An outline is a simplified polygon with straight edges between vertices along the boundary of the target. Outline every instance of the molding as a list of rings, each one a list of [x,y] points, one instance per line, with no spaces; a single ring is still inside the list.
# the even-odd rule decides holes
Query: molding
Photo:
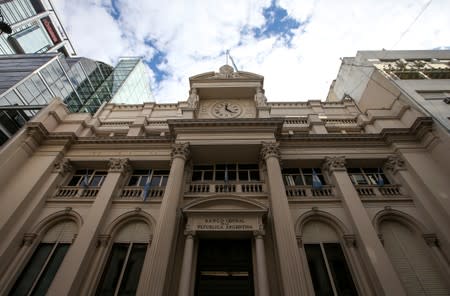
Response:
[[[108,172],[121,173],[123,173],[131,170],[131,168],[130,163],[128,158],[110,158],[109,164],[109,168]]]
[[[73,166],[72,166],[70,161],[68,158],[64,158],[58,162],[54,164],[53,172],[56,173],[63,175],[72,171],[73,170]]]
[[[260,153],[261,157],[261,158],[265,160],[270,157],[274,157],[278,159],[279,161],[281,158],[279,143],[277,142],[262,142],[261,145],[262,145]]]
[[[338,171],[346,171],[346,160],[344,156],[338,156],[332,157],[326,156],[325,159],[323,166],[324,170],[331,172]]]

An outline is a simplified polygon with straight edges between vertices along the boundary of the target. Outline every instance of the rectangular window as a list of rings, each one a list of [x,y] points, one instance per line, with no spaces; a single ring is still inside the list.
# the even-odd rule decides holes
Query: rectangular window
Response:
[[[348,296],[358,295],[349,269],[341,247],[339,243],[319,243],[317,244],[305,244],[304,247],[307,259],[311,277],[314,287],[315,295],[319,296],[332,295],[350,295]]]
[[[390,183],[386,176],[381,168],[348,168],[347,171],[353,184],[356,185],[379,185],[390,184]]]
[[[147,170],[134,170],[132,175],[129,180],[127,186],[145,186],[148,182],[151,187],[156,187],[165,186],[167,183],[170,171],[168,170],[154,170],[151,169]]]
[[[114,243],[111,253],[104,272],[97,289],[96,295],[135,295],[138,285],[139,279],[147,248],[147,244],[137,243]]]
[[[100,187],[103,183],[106,177],[107,173],[107,171],[95,170],[90,169],[87,169],[83,170],[77,170],[68,183],[67,186],[85,186]]]
[[[316,175],[323,185],[327,184],[320,168],[283,168],[282,171],[283,179],[286,186],[305,186],[303,185],[312,186],[313,184],[313,178],[314,174]]]
[[[219,181],[242,182],[259,181],[260,177],[259,168],[257,164],[216,164],[212,165],[197,165],[193,167],[192,181]]]
[[[34,252],[32,257],[17,280],[9,295],[45,295],[70,245],[66,243],[41,243]]]

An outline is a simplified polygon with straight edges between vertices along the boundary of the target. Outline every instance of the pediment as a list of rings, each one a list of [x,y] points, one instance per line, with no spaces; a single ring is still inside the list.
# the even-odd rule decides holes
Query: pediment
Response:
[[[219,72],[212,71],[203,73],[190,77],[189,79],[191,86],[193,82],[217,81],[257,81],[262,83],[264,77],[260,75],[254,73],[243,71],[234,71],[234,69],[227,65],[221,67]]]
[[[246,212],[263,213],[267,212],[267,207],[264,205],[258,202],[246,199],[234,197],[213,197],[194,201],[185,206],[182,211],[186,213],[213,212],[227,213],[238,212]]]

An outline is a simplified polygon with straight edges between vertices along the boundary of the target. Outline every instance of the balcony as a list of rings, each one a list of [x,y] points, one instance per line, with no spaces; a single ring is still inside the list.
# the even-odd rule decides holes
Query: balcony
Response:
[[[144,199],[144,188],[141,186],[125,186],[121,191],[117,197],[116,196],[115,200],[128,201],[143,201]],[[145,200],[161,198],[163,197],[165,189],[165,187],[161,186],[154,186],[149,189],[148,194]]]
[[[315,199],[333,199],[337,198],[335,192],[333,185],[323,185],[322,188],[312,188],[312,186],[286,186],[286,194],[288,198],[296,199],[297,198],[310,199],[308,198]]]
[[[100,187],[93,187],[73,186],[59,186],[54,195],[51,198],[55,200],[72,200],[76,199],[89,200],[94,200],[97,195],[100,189]]]
[[[404,197],[406,196],[402,193],[401,186],[396,184],[392,185],[388,184],[390,185],[377,186],[379,185],[355,185],[355,188],[361,198],[399,198]]]
[[[239,183],[231,182],[227,184],[223,182],[215,182],[207,183],[201,182],[203,183],[192,182],[194,183],[187,184],[187,188],[186,192],[187,194],[220,193],[244,193],[248,194],[257,193],[262,193],[266,192],[265,186],[264,182],[245,182]]]

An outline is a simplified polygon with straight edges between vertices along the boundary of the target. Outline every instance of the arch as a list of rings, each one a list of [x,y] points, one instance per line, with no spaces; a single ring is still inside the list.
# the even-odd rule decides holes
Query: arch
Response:
[[[139,210],[128,211],[128,212],[122,214],[113,220],[108,226],[105,233],[113,237],[120,228],[126,224],[135,221],[141,221],[145,222],[148,226],[151,234],[152,233],[156,224],[156,220],[149,214],[139,209]]]
[[[212,198],[208,198],[208,197],[196,200],[189,203],[183,208],[183,212],[192,212],[199,211],[207,209],[211,211],[224,211],[257,212],[267,212],[267,206],[259,202],[252,200],[245,199],[240,197],[231,197],[228,195],[224,195],[222,196],[216,196]]]
[[[344,223],[339,219],[333,215],[327,212],[318,210],[311,210],[306,212],[299,217],[295,225],[295,229],[296,235],[301,235],[303,227],[309,222],[314,221],[318,221],[322,222],[326,224],[335,230],[338,235],[342,236],[350,233]]]
[[[377,213],[374,217],[372,222],[377,233],[380,233],[380,226],[382,222],[387,220],[399,222],[399,223],[420,234],[425,234],[433,232],[422,223],[415,218],[408,214],[398,210],[388,209],[383,209]]]
[[[40,235],[48,231],[52,227],[58,223],[64,220],[70,220],[76,223],[79,230],[83,224],[83,220],[80,214],[75,211],[71,209],[66,209],[53,213],[46,217],[33,227],[31,232]]]

